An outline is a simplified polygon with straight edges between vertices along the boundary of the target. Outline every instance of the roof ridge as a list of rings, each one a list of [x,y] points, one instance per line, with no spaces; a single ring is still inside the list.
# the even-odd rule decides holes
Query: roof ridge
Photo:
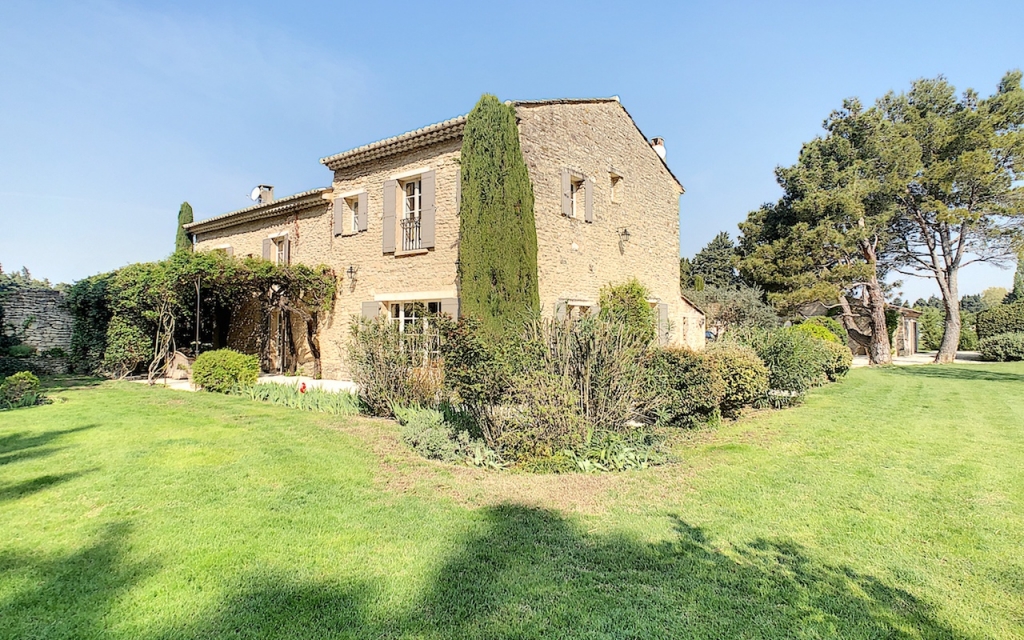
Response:
[[[196,221],[182,226],[187,230],[191,230],[197,227],[204,226],[248,213],[252,213],[263,210],[269,213],[276,207],[294,205],[297,200],[314,195],[318,195],[330,190],[330,187],[320,187],[277,199],[264,203],[260,203],[202,220]]]

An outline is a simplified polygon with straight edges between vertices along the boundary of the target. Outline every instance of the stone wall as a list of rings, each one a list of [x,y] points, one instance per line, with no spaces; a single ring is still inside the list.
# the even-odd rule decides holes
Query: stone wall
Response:
[[[0,357],[0,377],[23,371],[28,371],[38,376],[50,376],[67,374],[70,369],[67,358],[56,358],[36,356],[22,358]]]
[[[0,304],[5,310],[4,331],[7,335],[16,334],[24,344],[34,346],[40,352],[56,348],[62,349],[66,352],[70,351],[72,332],[72,316],[63,306],[64,296],[61,292],[45,289],[19,289],[10,294]]]

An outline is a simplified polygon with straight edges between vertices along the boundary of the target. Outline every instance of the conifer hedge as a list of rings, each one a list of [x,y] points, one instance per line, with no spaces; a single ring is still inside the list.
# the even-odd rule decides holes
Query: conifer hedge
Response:
[[[461,185],[459,270],[462,314],[479,319],[483,331],[492,336],[500,336],[530,315],[539,311],[537,243],[534,209],[534,194],[520,145],[514,107],[502,104],[495,96],[485,94],[470,113],[465,127],[461,152]]]

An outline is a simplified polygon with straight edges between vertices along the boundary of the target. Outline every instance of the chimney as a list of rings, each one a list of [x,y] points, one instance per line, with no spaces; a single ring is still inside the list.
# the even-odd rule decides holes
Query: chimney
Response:
[[[259,204],[266,204],[271,202],[274,200],[273,187],[272,185],[262,185],[258,185],[259,192],[259,196],[258,200]]]
[[[666,150],[663,138],[655,137],[650,142],[651,146],[660,157],[664,160],[666,159]]]

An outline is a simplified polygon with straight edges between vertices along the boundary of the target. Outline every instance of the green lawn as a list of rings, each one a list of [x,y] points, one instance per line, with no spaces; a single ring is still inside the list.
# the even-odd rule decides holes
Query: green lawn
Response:
[[[396,442],[396,427],[386,421],[336,418],[254,403],[241,398],[176,392],[127,383],[72,386],[53,392],[53,405],[0,413],[0,638],[407,638],[1024,638],[1024,364],[855,370],[845,382],[815,392],[801,408],[752,416],[710,432],[687,434],[674,445],[681,463],[640,472],[594,476],[531,476],[448,467],[413,458]]]

